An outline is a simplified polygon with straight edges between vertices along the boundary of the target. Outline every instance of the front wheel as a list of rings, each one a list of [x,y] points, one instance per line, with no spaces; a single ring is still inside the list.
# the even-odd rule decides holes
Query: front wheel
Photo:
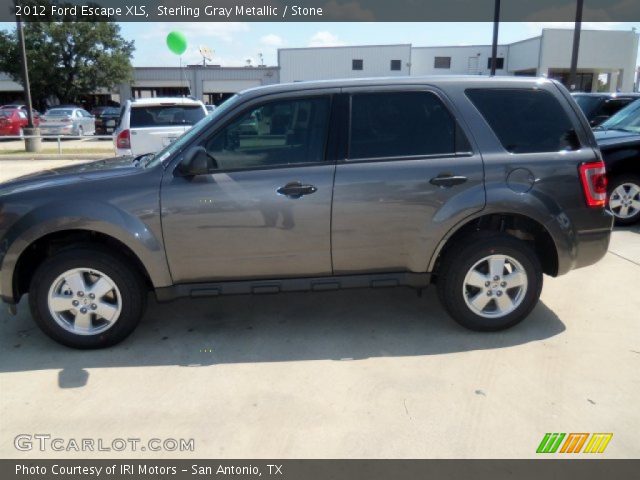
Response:
[[[78,129],[78,135],[79,137],[83,137],[84,135],[84,131],[82,126],[79,126]]]
[[[473,236],[462,244],[448,250],[445,254],[440,266],[437,286],[439,298],[447,311],[458,323],[467,328],[478,331],[495,331],[508,328],[525,319],[537,303],[541,293],[543,281],[541,265],[534,251],[526,242],[504,234],[497,234],[486,236]]]
[[[84,349],[101,348],[116,344],[128,336],[137,326],[146,306],[146,290],[138,272],[130,268],[123,259],[99,248],[82,247],[63,251],[48,258],[37,269],[32,279],[29,294],[29,302],[33,318],[41,329],[54,340],[69,347]]]
[[[631,174],[614,177],[609,183],[608,208],[615,217],[616,224],[621,225],[630,225],[640,220],[640,176]]]

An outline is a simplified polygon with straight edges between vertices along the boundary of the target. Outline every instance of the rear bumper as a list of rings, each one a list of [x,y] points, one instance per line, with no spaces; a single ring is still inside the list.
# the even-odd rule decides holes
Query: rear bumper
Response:
[[[585,211],[579,223],[582,228],[577,228],[576,223],[564,223],[559,219],[549,223],[547,227],[555,241],[558,255],[558,268],[557,275],[563,275],[574,269],[588,266],[596,263],[605,256],[608,250],[614,217],[603,209],[593,211]]]
[[[131,149],[126,149],[116,148],[116,156],[120,157],[121,156],[133,156],[133,153]]]
[[[577,237],[577,252],[573,268],[579,268],[589,266],[596,263],[604,257],[608,250],[611,234],[611,230],[598,230],[596,231],[588,231],[578,232]]]
[[[43,136],[68,135],[74,135],[74,130],[72,125],[68,127],[40,127],[40,134]]]

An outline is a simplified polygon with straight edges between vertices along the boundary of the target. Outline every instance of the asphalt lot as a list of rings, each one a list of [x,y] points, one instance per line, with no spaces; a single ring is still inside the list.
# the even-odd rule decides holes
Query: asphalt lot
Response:
[[[32,324],[24,298],[16,318],[0,310],[0,457],[139,458],[509,458],[532,457],[545,432],[612,432],[614,436],[602,458],[637,458],[640,454],[640,327],[640,230],[639,226],[614,232],[609,254],[598,264],[555,279],[546,277],[541,302],[526,321],[510,330],[495,334],[472,333],[457,326],[440,308],[432,288],[420,298],[411,289],[362,290],[176,301],[162,306],[152,301],[140,327],[123,344],[107,350],[87,352],[70,350],[49,340]],[[194,438],[194,452],[19,452],[13,446],[15,435],[42,433],[65,439],[164,438]],[[0,177],[15,175],[17,162],[0,161]],[[50,168],[52,162],[38,161],[38,168]]]

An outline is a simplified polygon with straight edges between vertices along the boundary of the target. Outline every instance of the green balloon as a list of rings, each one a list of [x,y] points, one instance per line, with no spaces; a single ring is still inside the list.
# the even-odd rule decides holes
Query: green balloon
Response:
[[[167,35],[166,42],[168,47],[170,51],[177,55],[182,55],[186,51],[187,47],[187,40],[184,34],[180,32],[176,31],[172,31]]]

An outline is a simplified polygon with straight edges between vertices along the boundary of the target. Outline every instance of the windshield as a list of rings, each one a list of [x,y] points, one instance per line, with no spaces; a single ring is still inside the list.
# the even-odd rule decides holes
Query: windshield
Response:
[[[100,115],[118,115],[120,111],[118,108],[109,107],[102,110],[99,114]]]
[[[130,126],[133,128],[167,126],[176,126],[193,125],[206,116],[205,110],[201,106],[197,105],[174,105],[144,106],[132,107],[130,117]]]
[[[170,144],[162,150],[158,152],[147,162],[145,166],[154,166],[162,162],[174,153],[180,150],[189,143],[191,139],[195,137],[202,131],[207,128],[229,109],[237,103],[239,96],[236,94],[219,106],[203,120],[199,122],[192,128],[180,136],[177,140]]]
[[[601,128],[607,130],[620,130],[638,133],[640,133],[640,100],[636,100],[631,103],[600,125]]]
[[[573,97],[576,102],[584,113],[588,118],[594,113],[601,101],[601,97],[597,96],[583,95],[574,95]]]

